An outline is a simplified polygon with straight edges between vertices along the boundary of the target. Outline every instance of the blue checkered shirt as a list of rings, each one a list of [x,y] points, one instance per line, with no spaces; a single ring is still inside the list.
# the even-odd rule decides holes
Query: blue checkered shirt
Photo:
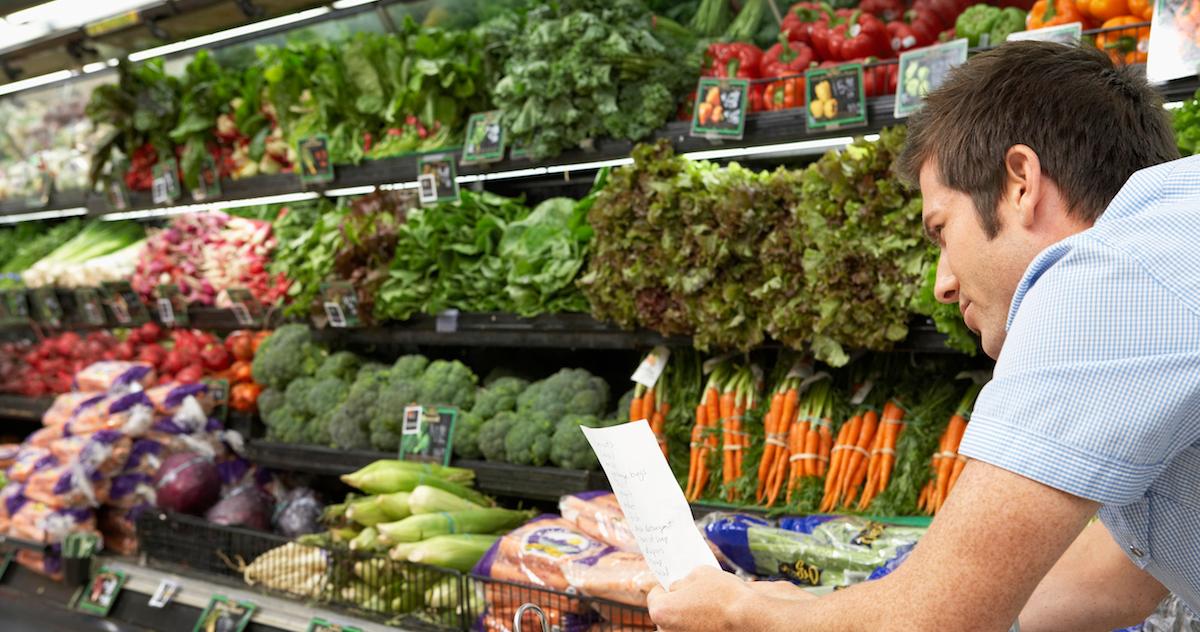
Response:
[[[1099,516],[1133,562],[1153,575],[1194,611],[1200,613],[1200,155],[1140,171],[1131,178],[1094,226],[1043,251],[1029,266],[1013,298],[1007,324],[1008,335],[991,380],[979,397],[960,451],[967,455],[1103,505]]]

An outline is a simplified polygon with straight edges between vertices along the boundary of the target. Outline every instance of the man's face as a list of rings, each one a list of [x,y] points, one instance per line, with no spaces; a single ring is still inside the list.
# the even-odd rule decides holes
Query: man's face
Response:
[[[998,210],[1002,224],[997,236],[989,240],[980,222],[970,195],[946,187],[941,183],[934,163],[927,161],[920,173],[920,186],[923,198],[923,220],[926,232],[941,248],[935,291],[936,298],[943,303],[958,303],[966,325],[981,336],[983,349],[992,358],[998,358],[1006,336],[1006,322],[1012,298],[1025,270],[1036,254],[1019,230],[1005,223],[1005,200],[1001,200]]]

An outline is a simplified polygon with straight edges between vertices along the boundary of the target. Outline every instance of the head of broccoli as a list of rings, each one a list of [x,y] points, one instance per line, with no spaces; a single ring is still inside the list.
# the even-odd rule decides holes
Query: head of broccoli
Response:
[[[299,324],[288,324],[278,328],[259,346],[252,364],[252,374],[255,381],[266,386],[282,389],[296,378],[314,375],[325,359],[325,352],[313,342],[308,326]]]
[[[335,378],[347,382],[353,381],[362,362],[361,358],[352,352],[346,351],[339,351],[328,356],[316,372],[315,377],[319,379]]]
[[[582,369],[563,369],[551,376],[529,386],[518,398],[518,411],[524,414],[542,417],[554,423],[569,414],[592,415],[601,415],[605,413],[608,404],[609,390],[607,383],[602,379]]]
[[[518,396],[529,386],[528,382],[519,378],[510,377],[496,379],[490,386],[477,391],[474,406],[470,411],[483,419],[489,419],[500,412],[515,410]]]
[[[475,460],[481,458],[482,454],[479,448],[479,437],[480,431],[486,419],[473,411],[459,414],[456,420],[453,441],[454,454],[460,459]]]
[[[454,406],[461,410],[468,410],[473,406],[477,379],[473,372],[459,361],[438,360],[431,363],[420,378],[418,400],[422,405],[437,405]]]
[[[599,464],[594,452],[580,428],[581,426],[594,427],[603,427],[608,425],[593,415],[568,415],[557,424],[552,440],[550,455],[550,461],[557,466],[566,469],[588,470],[597,468]]]
[[[308,394],[317,382],[316,378],[310,377],[299,377],[287,385],[285,392],[285,402],[294,409],[306,415],[311,415],[318,411],[313,411],[308,408]]]
[[[479,450],[487,461],[506,462],[506,449],[505,442],[508,431],[519,421],[515,412],[501,412],[491,419],[483,423],[479,431],[477,444]]]
[[[374,448],[385,451],[395,451],[399,449],[405,408],[417,402],[419,388],[417,379],[398,377],[393,371],[386,384],[380,388],[376,406],[377,412],[370,422],[371,443]]]
[[[387,384],[388,376],[386,371],[371,370],[362,367],[344,402],[334,410],[329,423],[329,432],[333,446],[344,449],[367,449],[371,448],[370,433],[370,423],[377,413],[377,402],[380,390]]]
[[[417,354],[403,355],[391,366],[391,372],[394,377],[406,379],[416,379],[420,377],[429,365],[429,360],[424,356]]]
[[[554,424],[548,419],[535,415],[533,416],[522,416],[510,429],[505,438],[505,453],[507,462],[518,465],[537,466],[542,466],[546,464],[549,458],[553,436],[555,431]]]
[[[256,404],[260,417],[264,419],[269,416],[272,412],[286,403],[285,391],[268,387],[262,390],[257,399]]]
[[[286,403],[271,412],[272,413],[262,419],[267,428],[267,436],[269,440],[287,443],[301,443],[305,442],[308,417]]]
[[[336,377],[322,379],[316,379],[306,395],[306,408],[309,413],[315,415],[323,415],[331,412],[345,400],[349,393],[350,384]]]

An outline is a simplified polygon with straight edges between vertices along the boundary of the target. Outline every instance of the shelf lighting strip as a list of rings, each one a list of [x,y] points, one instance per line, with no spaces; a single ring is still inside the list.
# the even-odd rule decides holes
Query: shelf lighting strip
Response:
[[[103,215],[101,219],[107,221],[112,221],[153,218],[185,214],[272,204],[282,204],[317,199],[322,195],[317,192],[299,192],[263,197],[201,203],[168,207],[110,213]]]
[[[319,17],[331,12],[330,7],[318,7],[312,9],[261,21],[194,38],[168,44],[132,53],[128,57],[129,61],[136,62],[210,45],[226,40],[281,27]]]
[[[88,213],[88,209],[81,207],[60,209],[17,214],[7,215],[0,215],[0,224],[10,224],[28,221],[55,219],[85,215]]]

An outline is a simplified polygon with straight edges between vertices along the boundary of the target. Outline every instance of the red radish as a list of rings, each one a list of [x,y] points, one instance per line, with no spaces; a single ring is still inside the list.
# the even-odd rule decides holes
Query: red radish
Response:
[[[175,376],[175,380],[182,383],[192,383],[200,381],[204,374],[203,368],[200,365],[192,364],[177,372]]]

